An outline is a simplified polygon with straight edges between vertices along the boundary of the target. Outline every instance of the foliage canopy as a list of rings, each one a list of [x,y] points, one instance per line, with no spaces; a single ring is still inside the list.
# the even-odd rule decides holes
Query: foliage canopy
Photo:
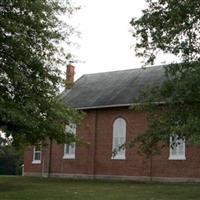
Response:
[[[185,138],[187,142],[191,142],[196,144],[200,144],[200,81],[200,0],[184,0],[180,1],[172,0],[146,0],[147,4],[147,8],[143,11],[143,15],[138,19],[132,19],[131,24],[134,28],[134,32],[133,36],[137,38],[136,50],[136,54],[145,58],[146,64],[153,64],[158,52],[170,53],[176,55],[181,59],[181,63],[173,63],[165,67],[167,80],[160,86],[151,90],[146,94],[151,102],[152,102],[154,98],[158,98],[165,100],[165,105],[160,107],[151,105],[148,105],[150,115],[149,119],[149,129],[137,138],[133,142],[139,141],[141,145],[140,150],[144,153],[150,155],[157,152],[163,145],[162,141],[166,144],[169,140],[169,136],[174,136],[178,135],[181,138]]]
[[[60,15],[65,13],[72,14],[73,8],[69,1],[49,0],[5,0],[0,2],[0,92],[0,130],[4,131],[7,137],[11,136],[15,145],[26,144],[34,144],[48,137],[54,139],[59,142],[64,142],[66,135],[62,126],[70,121],[78,120],[79,116],[78,112],[65,107],[57,97],[59,85],[63,81],[60,77],[60,72],[57,66],[65,59],[64,53],[58,44],[63,41],[68,41],[72,28],[61,20]]]

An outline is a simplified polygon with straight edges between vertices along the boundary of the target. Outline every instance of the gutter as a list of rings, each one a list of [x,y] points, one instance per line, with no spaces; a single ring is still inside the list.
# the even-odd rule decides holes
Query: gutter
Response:
[[[129,103],[127,104],[123,104],[107,105],[94,106],[84,107],[78,107],[75,109],[82,110],[93,109],[108,108],[122,107],[135,106],[139,106],[144,104],[148,102],[144,102],[142,103],[131,103],[133,104]],[[161,101],[159,102],[153,102],[150,104],[157,105],[162,105],[167,103],[165,101]]]

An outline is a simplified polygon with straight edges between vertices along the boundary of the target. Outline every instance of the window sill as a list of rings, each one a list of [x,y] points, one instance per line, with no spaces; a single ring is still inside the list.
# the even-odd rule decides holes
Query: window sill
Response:
[[[32,164],[41,164],[41,160],[34,160],[33,159]]]
[[[111,157],[111,160],[126,160],[126,157]]]
[[[186,157],[169,157],[168,160],[186,160]]]
[[[75,158],[75,156],[73,155],[64,155],[63,158],[64,159],[74,160]]]

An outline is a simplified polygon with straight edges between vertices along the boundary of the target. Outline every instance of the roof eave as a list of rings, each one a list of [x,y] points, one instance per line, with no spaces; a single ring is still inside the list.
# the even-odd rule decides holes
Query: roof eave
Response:
[[[146,102],[142,103],[134,103],[122,104],[106,105],[95,106],[85,107],[78,107],[75,109],[80,110],[85,110],[94,109],[109,108],[124,107],[133,106],[137,106],[142,105]],[[161,101],[159,102],[153,102],[150,104],[159,105],[166,104],[166,103],[165,101]]]

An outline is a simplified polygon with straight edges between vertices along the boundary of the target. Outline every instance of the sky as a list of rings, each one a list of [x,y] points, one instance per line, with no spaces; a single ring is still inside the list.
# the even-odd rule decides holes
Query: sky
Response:
[[[80,5],[81,9],[74,14],[72,20],[73,25],[80,31],[80,36],[72,39],[77,42],[79,47],[73,47],[69,50],[80,62],[74,63],[75,69],[75,79],[77,79],[84,74],[96,73],[101,72],[120,70],[142,67],[142,59],[135,56],[134,47],[135,41],[131,33],[131,28],[130,22],[133,17],[139,18],[142,14],[142,9],[144,9],[146,4],[144,0],[76,0],[76,5]],[[154,64],[168,63],[171,58],[170,56],[162,56]]]

